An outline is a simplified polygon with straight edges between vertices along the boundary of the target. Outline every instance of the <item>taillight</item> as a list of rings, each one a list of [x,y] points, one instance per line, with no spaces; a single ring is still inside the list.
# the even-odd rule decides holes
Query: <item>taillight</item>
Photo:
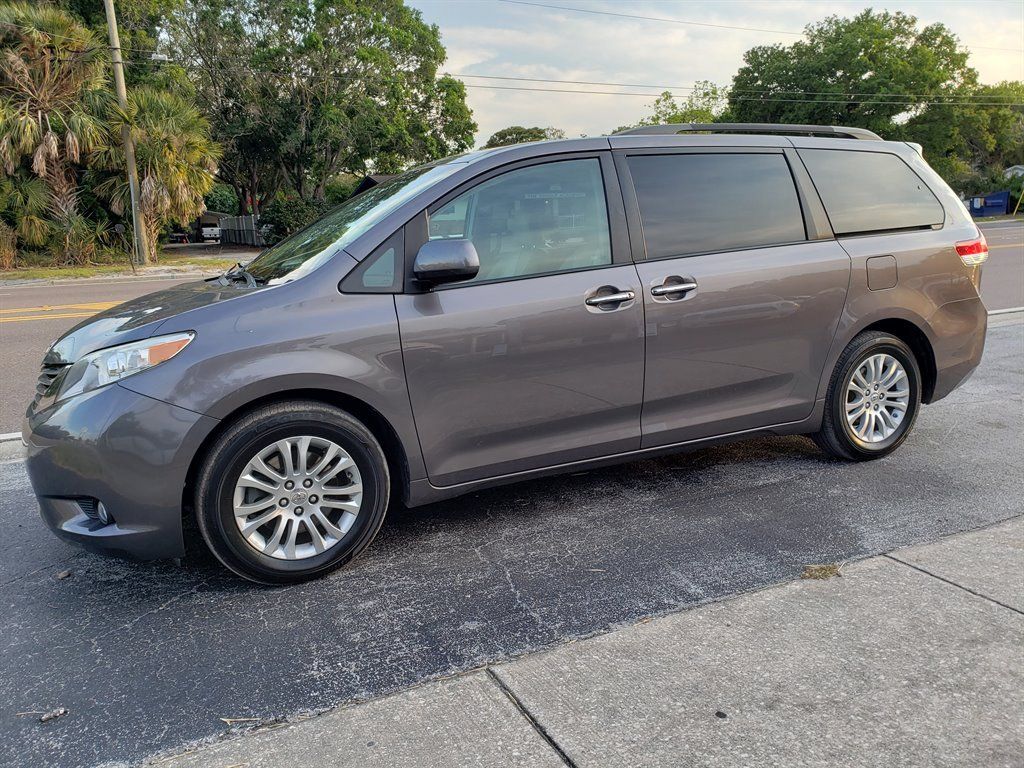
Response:
[[[979,232],[978,238],[970,240],[956,243],[955,247],[958,254],[965,265],[970,266],[977,266],[983,263],[987,259],[989,252],[986,240],[983,233]]]

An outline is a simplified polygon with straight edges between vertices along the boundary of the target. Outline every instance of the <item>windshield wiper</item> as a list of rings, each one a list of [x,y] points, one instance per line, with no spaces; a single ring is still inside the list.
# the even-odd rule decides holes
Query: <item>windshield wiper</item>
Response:
[[[247,270],[243,264],[239,262],[233,267],[218,277],[217,280],[223,285],[227,285],[235,281],[240,280],[245,281],[246,287],[255,288],[261,283],[254,275]]]

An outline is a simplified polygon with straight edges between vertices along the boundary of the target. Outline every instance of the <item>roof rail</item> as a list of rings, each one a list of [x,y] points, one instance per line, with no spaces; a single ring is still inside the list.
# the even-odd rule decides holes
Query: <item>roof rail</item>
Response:
[[[874,133],[865,129],[853,127],[789,124],[751,123],[719,123],[703,124],[693,123],[685,123],[642,126],[617,132],[614,136],[641,135],[669,135],[698,132],[717,133],[819,136],[835,138],[844,138],[881,141],[881,137]]]

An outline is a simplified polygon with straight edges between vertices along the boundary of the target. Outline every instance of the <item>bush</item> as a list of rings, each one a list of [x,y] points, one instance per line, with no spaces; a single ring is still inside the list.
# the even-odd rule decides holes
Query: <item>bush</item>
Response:
[[[234,189],[229,185],[221,183],[216,183],[210,192],[206,195],[204,200],[207,210],[221,213],[225,213],[233,215],[237,213],[239,209],[239,199]]]
[[[306,200],[294,195],[281,196],[276,197],[261,213],[260,225],[266,228],[264,238],[267,245],[272,245],[306,226],[321,217],[329,207],[326,203]]]

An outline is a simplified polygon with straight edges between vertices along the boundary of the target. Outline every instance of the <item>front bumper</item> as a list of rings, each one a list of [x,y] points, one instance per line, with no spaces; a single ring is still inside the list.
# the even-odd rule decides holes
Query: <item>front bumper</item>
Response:
[[[28,417],[23,428],[23,439],[27,446],[27,471],[38,500],[43,521],[58,535],[93,550],[143,559],[178,557],[184,554],[182,526],[182,495],[191,460],[218,420],[141,395],[114,384],[48,407]],[[93,498],[102,502],[114,520],[105,525],[87,514],[76,499]]]

